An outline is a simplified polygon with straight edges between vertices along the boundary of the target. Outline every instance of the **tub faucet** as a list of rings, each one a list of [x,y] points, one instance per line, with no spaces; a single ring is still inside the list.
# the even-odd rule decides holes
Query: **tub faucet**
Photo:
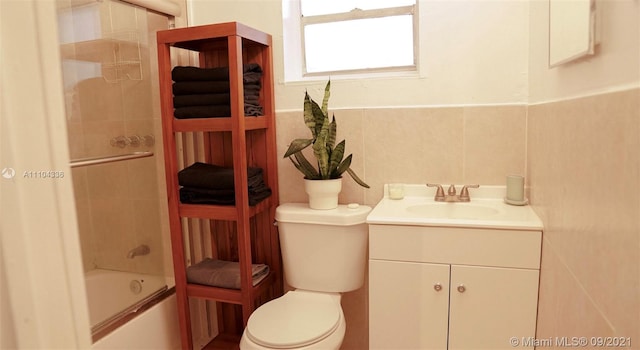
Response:
[[[456,188],[452,183],[449,187],[445,196],[444,191],[440,184],[427,184],[428,187],[437,187],[436,194],[433,201],[442,202],[469,202],[470,198],[468,188],[478,188],[479,186],[478,184],[468,185],[464,185],[459,195],[456,194]]]
[[[142,244],[129,251],[127,255],[127,258],[132,259],[137,256],[147,255],[150,253],[150,249],[148,245],[144,244]]]

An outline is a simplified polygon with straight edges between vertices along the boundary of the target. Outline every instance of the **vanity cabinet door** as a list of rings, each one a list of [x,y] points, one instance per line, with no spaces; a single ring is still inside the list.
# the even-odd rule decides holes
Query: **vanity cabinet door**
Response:
[[[514,337],[521,341],[523,337],[535,337],[539,272],[538,270],[452,265],[451,270],[449,339],[449,350],[468,349],[514,349],[509,340]]]
[[[447,349],[447,324],[449,304],[449,283],[450,265],[376,260],[370,260],[369,271],[369,325],[370,349]]]

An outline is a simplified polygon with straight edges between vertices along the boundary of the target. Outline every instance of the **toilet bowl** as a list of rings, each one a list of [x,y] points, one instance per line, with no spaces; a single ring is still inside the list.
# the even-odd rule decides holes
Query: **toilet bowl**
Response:
[[[333,350],[338,350],[342,343],[346,328],[343,312],[340,303],[340,294],[332,294],[295,290],[287,293],[281,297],[264,304],[251,315],[240,343],[240,348],[244,350],[262,350],[291,349],[310,350],[314,349]]]
[[[372,208],[355,204],[339,205],[337,209],[323,210],[310,209],[306,203],[280,205],[276,210],[284,272],[288,283],[294,290],[261,306],[251,314],[240,342],[240,349],[245,350],[306,349],[338,350],[344,338],[346,325],[340,302],[342,293],[358,289],[363,285],[366,262],[368,230],[364,220]]]

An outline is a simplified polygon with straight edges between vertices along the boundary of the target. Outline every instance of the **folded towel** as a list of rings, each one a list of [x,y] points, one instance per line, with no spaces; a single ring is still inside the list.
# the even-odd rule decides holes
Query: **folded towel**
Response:
[[[259,92],[261,89],[261,84],[251,83],[249,84],[243,84],[243,89],[246,95],[247,92]]]
[[[211,105],[209,106],[201,106],[179,107],[174,110],[174,117],[179,119],[200,118],[209,118],[226,117],[230,117],[231,113],[230,105]]]
[[[245,116],[262,116],[263,114],[263,109],[261,106],[257,106],[249,105],[245,104],[244,108]]]
[[[202,68],[190,66],[175,66],[172,71],[172,79],[175,81],[229,81],[229,71],[228,67],[206,68]]]
[[[176,95],[173,99],[175,108],[184,107],[196,106],[217,105],[230,105],[230,93],[218,93],[216,94],[204,94],[182,95]]]
[[[173,83],[172,89],[174,95],[208,94],[217,93],[230,93],[230,85],[228,80],[226,81],[181,81]]]
[[[221,190],[214,190],[199,188],[187,187],[183,187],[179,189],[180,202],[186,204],[199,204],[222,205],[235,205],[235,193],[231,194],[225,194],[223,195],[217,192]],[[266,188],[260,191],[255,191],[249,190],[248,201],[250,206],[254,206],[261,202],[272,194],[271,188],[266,187]]]
[[[178,172],[178,181],[181,186],[211,189],[234,189],[234,173],[233,168],[223,167],[217,165],[199,162],[195,163]],[[248,187],[256,186],[263,182],[262,169],[255,167],[247,167]]]
[[[238,262],[234,262],[205,258],[204,260],[187,268],[187,282],[225,288],[240,289],[241,285],[240,274],[240,267]],[[254,287],[267,276],[269,272],[269,267],[264,264],[252,264],[252,283]]]
[[[252,105],[259,106],[259,97],[257,96],[249,96],[245,95],[244,102],[245,106],[248,105]]]
[[[261,82],[262,74],[261,72],[248,72],[243,74],[243,81],[245,84],[250,83],[259,83]]]

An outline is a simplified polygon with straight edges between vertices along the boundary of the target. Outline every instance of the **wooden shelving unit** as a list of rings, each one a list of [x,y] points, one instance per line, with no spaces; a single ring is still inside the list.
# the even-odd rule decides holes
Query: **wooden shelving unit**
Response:
[[[272,61],[272,40],[270,35],[235,22],[159,31],[157,35],[160,91],[163,127],[165,162],[173,259],[183,349],[193,349],[189,298],[201,298],[220,302],[218,309],[218,324],[220,335],[207,348],[229,343],[230,339],[238,339],[252,311],[261,304],[282,294],[282,278],[281,261],[277,230],[273,224],[278,194]],[[197,52],[200,68],[229,67],[231,116],[222,118],[176,119],[174,115],[172,87],[172,47]],[[178,171],[188,165],[180,164],[177,134],[198,133],[205,163],[234,168],[235,206],[182,204],[179,197]],[[240,290],[220,288],[187,283],[186,272],[190,238],[184,229],[187,218],[208,219],[212,237],[212,250],[217,257],[226,260],[238,261],[240,265],[241,285]],[[264,116],[244,116],[243,64],[258,63],[263,70],[260,100]],[[247,180],[247,166],[262,168],[265,182],[272,190],[272,195],[255,206],[249,206]],[[251,263],[263,263],[270,266],[270,274],[256,286],[252,286]]]

